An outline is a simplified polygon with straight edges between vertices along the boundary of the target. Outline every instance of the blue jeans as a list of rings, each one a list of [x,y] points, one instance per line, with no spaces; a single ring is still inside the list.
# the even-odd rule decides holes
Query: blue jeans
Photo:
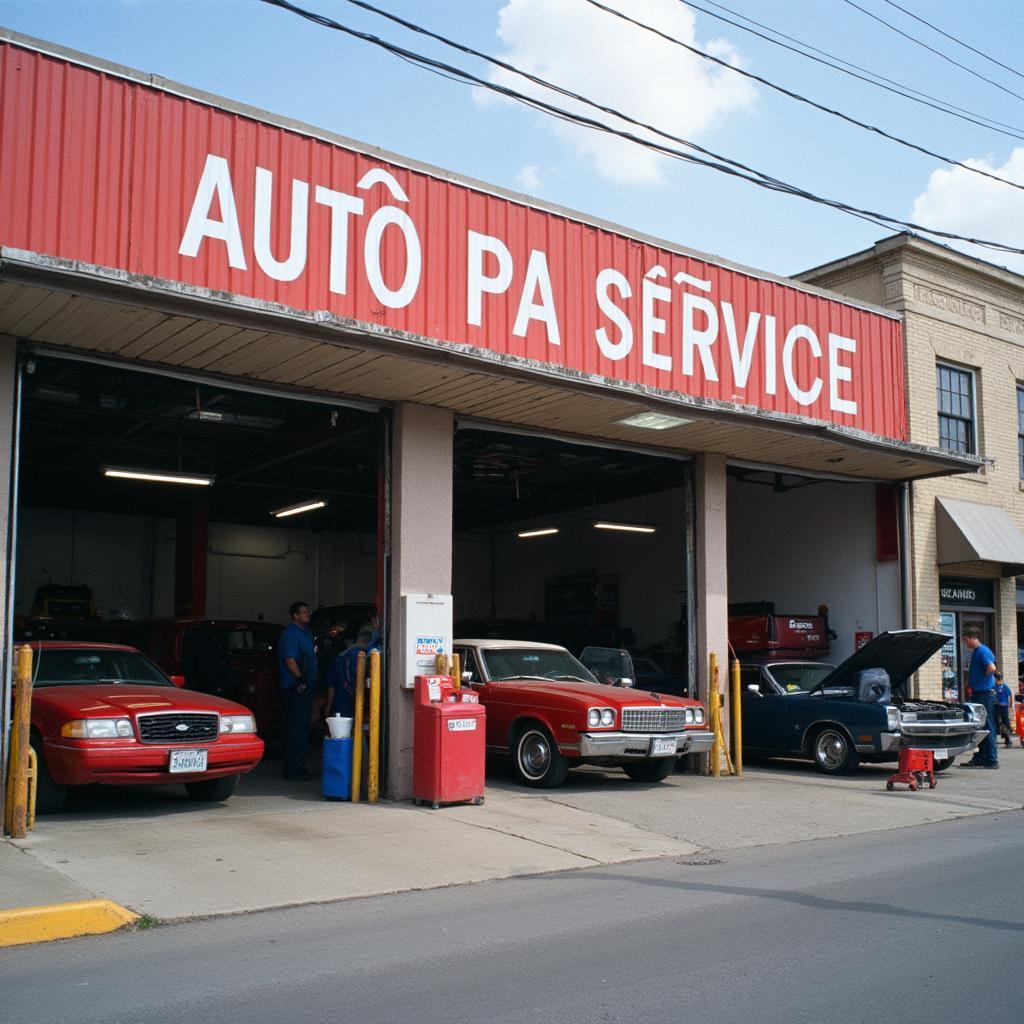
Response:
[[[981,705],[986,708],[988,734],[983,741],[973,759],[986,764],[998,764],[997,745],[997,725],[995,707],[994,691],[990,689],[986,691],[973,691],[970,701]]]

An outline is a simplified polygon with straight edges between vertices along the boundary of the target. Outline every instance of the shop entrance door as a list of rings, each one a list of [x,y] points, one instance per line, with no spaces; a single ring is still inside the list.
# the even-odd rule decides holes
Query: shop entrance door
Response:
[[[965,630],[973,628],[979,630],[981,643],[992,649],[993,645],[993,616],[985,613],[967,612],[962,612],[958,614],[960,628],[957,635],[957,643],[962,645],[960,640]],[[967,691],[967,683],[970,661],[965,651],[960,675],[961,679],[961,699],[966,699]]]
[[[967,699],[967,683],[970,659],[963,646],[962,637],[966,629],[974,628],[979,630],[981,642],[990,648],[993,648],[994,620],[993,614],[973,611],[943,611],[940,616],[940,629],[954,637],[941,649],[944,700],[963,701]]]

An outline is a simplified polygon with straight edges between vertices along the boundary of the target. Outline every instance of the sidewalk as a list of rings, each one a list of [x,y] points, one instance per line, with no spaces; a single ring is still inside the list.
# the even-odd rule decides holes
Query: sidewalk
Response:
[[[588,769],[572,772],[566,785],[551,792],[519,788],[501,761],[490,766],[486,804],[429,810],[404,803],[361,805],[320,801],[317,783],[285,784],[276,778],[277,762],[270,762],[244,781],[229,804],[208,806],[190,803],[177,789],[90,791],[80,794],[64,814],[40,819],[28,839],[0,843],[0,909],[99,897],[165,921],[475,882],[664,856],[699,857],[714,851],[878,831],[1000,811],[1020,810],[1024,801],[1024,749],[1002,750],[999,772],[946,771],[935,791],[884,790],[891,766],[865,766],[854,776],[827,778],[808,765],[749,766],[744,779],[714,779],[679,773],[660,785],[635,784],[619,772]]]

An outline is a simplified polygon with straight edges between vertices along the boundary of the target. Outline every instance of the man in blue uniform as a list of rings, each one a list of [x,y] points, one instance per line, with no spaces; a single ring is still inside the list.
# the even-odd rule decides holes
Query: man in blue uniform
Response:
[[[997,684],[994,693],[998,732],[1003,737],[1005,746],[1009,748],[1012,744],[1011,736],[1013,732],[1010,721],[1010,703],[1012,694],[1010,688],[1003,680],[1000,674],[996,673]]]
[[[305,760],[312,709],[318,674],[315,642],[309,627],[311,615],[308,605],[303,602],[295,602],[290,607],[291,623],[282,633],[278,647],[279,672],[284,716],[284,756],[283,777],[290,781],[304,781],[312,778],[306,767]]]
[[[365,652],[369,655],[370,651],[379,649],[372,629],[365,625],[358,630],[354,645],[336,657],[329,670],[327,682],[328,690],[327,715],[337,714],[346,717],[353,717],[355,705],[355,692],[357,677],[359,654]]]
[[[997,726],[995,710],[995,688],[997,671],[994,652],[980,641],[980,631],[972,627],[965,630],[963,636],[964,645],[971,657],[968,673],[969,700],[986,708],[988,734],[971,760],[961,764],[960,768],[980,768],[997,769]]]

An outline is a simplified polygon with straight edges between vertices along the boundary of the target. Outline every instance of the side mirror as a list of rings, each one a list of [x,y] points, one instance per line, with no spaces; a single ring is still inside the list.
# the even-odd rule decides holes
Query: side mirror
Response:
[[[759,688],[756,684],[748,684],[746,688],[746,692],[760,696],[761,694]]]
[[[624,677],[619,679],[618,678],[616,685],[625,688],[633,688],[634,682],[632,678]]]
[[[470,685],[473,681],[473,673],[470,671],[461,671],[461,683],[464,685]]]
[[[186,677],[183,675],[171,675],[170,678],[172,682],[175,686],[180,688],[184,688],[186,683]]]

